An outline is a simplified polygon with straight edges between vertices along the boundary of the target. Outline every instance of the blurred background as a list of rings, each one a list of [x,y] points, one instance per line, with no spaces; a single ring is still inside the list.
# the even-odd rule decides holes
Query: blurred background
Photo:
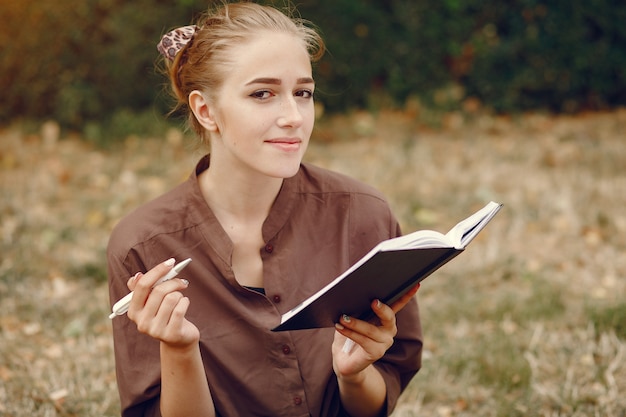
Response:
[[[424,323],[425,350],[423,367],[403,397],[394,416],[626,416],[626,2],[619,0],[464,0],[303,0],[294,3],[300,15],[318,26],[330,52],[314,67],[318,120],[306,161],[354,176],[383,190],[406,232],[422,228],[445,231],[492,199],[506,207],[461,257],[424,282],[418,295]],[[0,9],[0,416],[119,416],[110,330],[105,251],[110,230],[124,214],[185,179],[202,153],[178,116],[167,116],[171,106],[166,80],[159,72],[156,44],[165,31],[188,24],[207,8],[207,1],[193,0],[1,0]],[[283,7],[283,1],[264,2]]]
[[[421,0],[301,0],[297,4],[300,15],[318,25],[328,45],[329,52],[315,70],[320,92],[316,100],[331,112],[360,108],[373,109],[390,106],[404,107],[408,101],[415,100],[446,109],[484,105],[498,112],[520,111],[539,108],[559,112],[605,109],[625,104],[626,96],[626,28],[622,23],[626,17],[626,6],[619,0],[583,0],[559,1],[520,0],[507,2],[483,0],[444,0],[436,2]],[[155,46],[163,32],[188,23],[207,7],[207,0],[139,0],[131,2],[119,0],[38,0],[5,0],[0,7],[2,53],[0,57],[0,121],[6,122],[21,118],[52,118],[62,126],[97,135],[98,126],[114,124],[122,129],[146,129],[145,112],[154,107],[162,113],[169,109],[168,95],[163,90],[164,80],[155,67],[157,56]],[[282,6],[282,1],[269,2]]]

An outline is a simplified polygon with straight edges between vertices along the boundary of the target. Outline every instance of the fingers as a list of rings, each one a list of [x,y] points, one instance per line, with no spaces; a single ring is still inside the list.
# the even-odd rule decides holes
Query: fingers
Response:
[[[142,306],[134,295],[129,310],[129,318],[134,319],[140,315],[146,317],[152,318],[164,312],[171,312],[178,302],[183,296],[181,291],[188,287],[188,281],[176,278],[158,285],[149,291]],[[137,294],[137,289],[134,293]]]
[[[392,344],[397,333],[396,318],[396,314],[410,302],[418,290],[420,285],[418,284],[390,306],[383,303],[378,300],[374,300],[371,305],[372,309],[379,321],[379,325],[361,320],[355,319],[345,315],[341,317],[336,326],[337,331],[353,341],[367,351],[373,356],[381,357]],[[345,349],[343,353],[348,353],[350,349]]]
[[[155,294],[150,296],[141,313],[137,317],[137,326],[139,331],[150,334],[155,335],[161,334],[161,329],[163,329],[173,320],[172,316],[179,306],[184,297],[180,291],[173,291],[167,292],[159,290],[162,294]],[[159,286],[165,286],[165,284]],[[183,310],[186,312],[186,308]],[[157,291],[155,287],[155,292]]]
[[[144,291],[151,290],[152,288],[159,279],[169,272],[175,263],[175,258],[171,258],[155,266],[151,270],[144,274],[139,273],[134,276],[131,280],[135,285],[134,291]]]
[[[391,305],[391,309],[393,310],[394,314],[398,312],[408,304],[419,289],[420,288],[420,284],[418,283],[399,299]]]
[[[181,291],[187,288],[189,284],[188,280],[178,278],[162,281],[163,277],[170,272],[175,262],[173,258],[157,265],[146,273],[137,273],[128,280],[127,284],[133,294],[127,314],[129,319],[135,323],[139,332],[146,334],[167,344],[172,347],[187,347],[199,341],[199,331],[195,325],[187,320],[186,316],[190,303],[189,299],[183,295]]]
[[[170,271],[176,261],[172,258],[157,265],[145,274],[138,273],[128,280],[128,287],[133,291],[133,295],[128,312],[128,317],[138,322],[138,315],[151,317],[156,315],[160,308],[166,296],[171,293],[182,290],[188,286],[188,281],[180,279],[173,279],[155,286],[155,284],[166,274]],[[172,296],[163,308],[166,309],[169,307],[173,308]]]
[[[377,316],[380,318],[380,325],[376,325],[366,321],[360,320],[344,315],[340,319],[336,326],[337,331],[348,338],[352,340],[366,351],[373,360],[380,358],[392,344],[397,331],[395,323],[395,315],[391,308],[377,300],[372,303],[372,308]],[[350,349],[345,348],[344,353],[349,353]]]
[[[377,317],[379,318],[382,328],[389,328],[395,338],[397,332],[396,323],[396,314],[406,306],[413,298],[419,289],[420,284],[418,283],[399,299],[390,306],[388,306],[378,300],[374,300],[372,304],[372,308]]]
[[[157,265],[145,274],[138,273],[128,281],[128,287],[134,292],[132,301],[129,307],[129,312],[131,309],[136,310],[145,304],[148,296],[150,294],[155,283],[171,269],[174,264],[175,260],[171,258]]]
[[[136,281],[144,274],[140,272],[137,272],[134,276],[129,279],[127,283],[127,288],[128,286],[129,290],[133,291],[136,285]]]
[[[172,325],[172,324],[176,325],[182,322],[185,318],[185,316],[190,305],[190,301],[188,297],[182,296],[173,309],[170,315],[170,320],[169,318],[168,324]]]

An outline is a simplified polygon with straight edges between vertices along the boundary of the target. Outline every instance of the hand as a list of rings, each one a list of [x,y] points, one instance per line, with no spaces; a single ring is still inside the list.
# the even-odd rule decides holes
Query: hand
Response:
[[[127,315],[136,324],[139,331],[161,341],[171,347],[182,348],[196,344],[199,340],[199,329],[185,318],[189,305],[189,299],[180,292],[188,286],[187,280],[175,278],[158,285],[153,288],[154,284],[170,270],[174,264],[174,260],[170,259],[156,266],[145,274],[138,273],[127,282],[128,287],[134,294]]]
[[[372,301],[372,308],[380,323],[376,324],[344,316],[337,322],[335,335],[332,347],[333,363],[333,368],[338,378],[358,379],[367,367],[382,357],[392,345],[397,332],[396,319],[396,313],[402,309],[415,295],[420,285],[418,284],[389,307],[378,300]],[[343,350],[344,344],[349,337],[356,345],[348,352]]]

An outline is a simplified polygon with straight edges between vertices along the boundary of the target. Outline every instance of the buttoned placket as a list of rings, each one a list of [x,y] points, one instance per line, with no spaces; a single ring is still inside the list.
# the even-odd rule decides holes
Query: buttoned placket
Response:
[[[289,332],[278,332],[273,335],[276,339],[276,345],[280,352],[278,360],[282,365],[285,371],[289,370],[286,374],[291,376],[291,378],[287,377],[285,382],[289,383],[292,389],[284,393],[289,397],[288,401],[297,409],[292,412],[288,412],[288,416],[297,415],[309,416],[308,409],[306,406],[305,393],[303,383],[297,356],[293,348],[293,344]],[[276,249],[274,244],[267,242],[263,249],[266,254],[264,257],[264,262],[272,262],[269,258],[275,254]],[[281,303],[282,299],[281,294],[266,294],[267,298],[275,304]]]

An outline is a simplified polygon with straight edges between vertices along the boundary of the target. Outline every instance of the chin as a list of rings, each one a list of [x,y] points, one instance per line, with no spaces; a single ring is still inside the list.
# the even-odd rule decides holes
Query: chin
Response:
[[[280,166],[275,166],[271,169],[268,170],[267,175],[276,178],[284,178],[282,179],[290,178],[296,175],[300,168],[300,159],[299,161],[280,164]]]
[[[274,175],[274,177],[279,178],[285,179],[290,178],[294,176],[298,173],[299,169],[299,165],[297,169],[287,170],[282,170]]]

